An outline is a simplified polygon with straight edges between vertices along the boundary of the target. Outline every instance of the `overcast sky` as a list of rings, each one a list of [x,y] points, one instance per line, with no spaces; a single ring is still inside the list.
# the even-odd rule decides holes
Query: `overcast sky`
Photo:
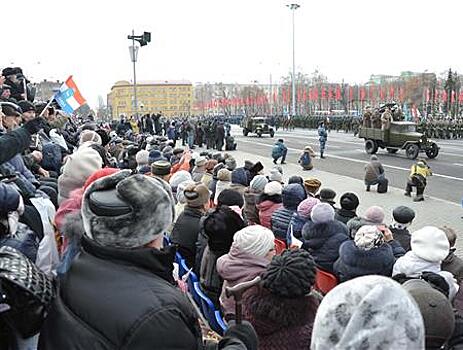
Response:
[[[23,0],[18,15],[9,13],[2,16],[4,32],[0,60],[1,67],[13,64],[24,68],[26,74],[34,80],[50,78],[63,80],[72,74],[83,95],[94,108],[97,104],[98,95],[106,96],[115,81],[132,79],[132,68],[129,56],[127,35],[135,28],[136,35],[148,30],[152,33],[152,42],[140,50],[137,70],[138,80],[186,79],[194,82],[233,82],[248,83],[255,80],[268,84],[271,73],[274,82],[289,71],[292,63],[291,38],[291,12],[285,6],[290,1],[272,0],[138,0],[122,1],[82,0],[70,3],[56,0]],[[332,81],[363,82],[373,73],[398,74],[404,70],[441,72],[451,67],[463,72],[462,24],[463,2],[455,0],[334,0],[320,1],[299,0],[300,7],[296,12],[296,68],[308,73],[318,69]]]

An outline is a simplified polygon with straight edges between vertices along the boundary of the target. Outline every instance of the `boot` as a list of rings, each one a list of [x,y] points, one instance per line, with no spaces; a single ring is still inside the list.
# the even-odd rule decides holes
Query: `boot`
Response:
[[[277,160],[275,159],[273,159],[273,163],[276,164],[277,164]]]
[[[424,199],[423,195],[416,195],[418,196],[414,197],[413,201],[415,202],[424,201]]]
[[[370,192],[370,187],[372,186],[368,185],[366,187],[366,191],[369,192]]]
[[[411,197],[411,193],[406,191],[404,194],[405,196],[410,197]]]

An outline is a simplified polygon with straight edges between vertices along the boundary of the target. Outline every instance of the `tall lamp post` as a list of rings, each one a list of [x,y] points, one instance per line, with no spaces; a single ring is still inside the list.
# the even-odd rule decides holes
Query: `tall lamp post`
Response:
[[[148,44],[151,40],[151,32],[144,32],[143,35],[136,36],[134,33],[134,30],[132,30],[132,35],[128,35],[127,39],[132,40],[132,44],[129,48],[130,53],[130,57],[133,64],[133,85],[134,95],[133,99],[134,115],[138,120],[138,103],[137,99],[136,78],[136,66],[138,51],[139,47],[135,45],[135,41],[139,42],[140,46],[144,46]]]
[[[297,10],[300,6],[299,4],[293,3],[292,4],[286,5],[292,12],[292,108],[291,113],[293,118],[294,117],[296,113],[295,86],[295,10]]]

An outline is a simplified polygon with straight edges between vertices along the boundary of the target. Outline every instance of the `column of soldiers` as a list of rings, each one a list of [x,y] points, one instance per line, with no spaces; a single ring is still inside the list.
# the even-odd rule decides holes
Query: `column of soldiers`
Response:
[[[418,126],[417,131],[424,133],[429,137],[441,139],[463,139],[463,118],[455,118],[433,117],[428,116],[426,121],[423,120]]]

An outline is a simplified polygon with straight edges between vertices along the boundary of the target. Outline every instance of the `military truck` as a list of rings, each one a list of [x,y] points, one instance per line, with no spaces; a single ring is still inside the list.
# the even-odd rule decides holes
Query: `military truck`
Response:
[[[253,117],[249,116],[242,119],[241,124],[242,129],[243,127],[243,136],[247,136],[251,133],[257,134],[258,137],[262,137],[262,135],[267,134],[271,135],[269,136],[273,138],[275,133],[273,128],[267,122],[266,118],[260,117]]]
[[[389,129],[385,130],[377,128],[367,128],[362,126],[357,137],[365,139],[365,151],[369,154],[375,154],[379,148],[386,149],[388,153],[393,154],[397,153],[400,150],[404,150],[408,159],[416,159],[420,152],[426,153],[427,157],[431,159],[436,158],[439,152],[439,148],[437,144],[431,140],[428,139],[425,134],[418,133],[416,130],[416,124],[411,122],[401,121],[392,121]]]

